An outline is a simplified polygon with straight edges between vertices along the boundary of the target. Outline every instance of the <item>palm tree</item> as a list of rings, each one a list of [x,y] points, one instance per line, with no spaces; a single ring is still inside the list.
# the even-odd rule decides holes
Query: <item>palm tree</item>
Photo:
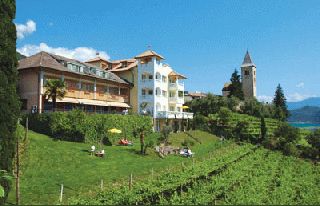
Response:
[[[46,89],[46,90],[44,94],[48,99],[52,99],[52,110],[55,111],[56,109],[56,98],[61,99],[65,96],[66,92],[65,88],[66,86],[64,81],[59,79],[50,79],[48,80],[47,81],[45,85]]]

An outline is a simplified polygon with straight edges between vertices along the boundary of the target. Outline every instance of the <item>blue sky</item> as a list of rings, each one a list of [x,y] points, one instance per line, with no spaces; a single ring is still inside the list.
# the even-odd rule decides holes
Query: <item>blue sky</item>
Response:
[[[235,68],[239,69],[246,51],[248,49],[254,62],[257,66],[257,92],[260,99],[268,99],[273,96],[277,83],[281,84],[289,101],[295,101],[314,96],[320,96],[320,0],[283,0],[279,1],[263,0],[248,1],[214,0],[207,1],[167,0],[108,1],[102,0],[79,0],[75,1],[57,0],[17,0],[17,11],[15,23],[19,26],[19,38],[17,42],[17,49],[29,55],[42,49],[83,59],[94,55],[97,49],[100,54],[113,60],[133,57],[147,49],[148,45],[166,58],[166,62],[179,72],[185,74],[189,79],[185,81],[186,89],[190,91],[203,91],[221,95],[221,89],[224,83],[228,81]]]

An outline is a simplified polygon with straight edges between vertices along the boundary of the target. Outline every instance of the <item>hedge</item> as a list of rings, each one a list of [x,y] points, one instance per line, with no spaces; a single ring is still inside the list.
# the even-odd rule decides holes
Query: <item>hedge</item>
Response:
[[[48,135],[56,139],[79,142],[93,142],[102,141],[106,144],[111,144],[116,142],[119,138],[124,137],[131,139],[138,136],[137,132],[138,128],[144,126],[147,133],[152,131],[152,118],[148,116],[134,115],[104,114],[87,114],[78,110],[74,110],[69,112],[59,112],[36,114],[29,114],[25,116],[29,118],[29,128],[36,132]],[[121,129],[122,134],[112,134],[107,130],[114,128]]]

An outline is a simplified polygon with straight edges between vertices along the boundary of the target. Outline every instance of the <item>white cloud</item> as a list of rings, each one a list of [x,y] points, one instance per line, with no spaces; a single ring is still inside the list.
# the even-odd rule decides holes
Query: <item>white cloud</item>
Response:
[[[272,96],[262,95],[261,95],[257,97],[258,100],[262,102],[268,102],[268,103],[272,102],[273,98]]]
[[[304,82],[300,82],[295,86],[298,88],[303,88],[304,86]]]
[[[316,97],[316,95],[301,94],[299,93],[295,93],[291,94],[287,96],[286,97],[287,101],[290,102],[294,102],[301,101],[308,98],[312,97]]]
[[[23,39],[25,36],[30,34],[36,31],[36,24],[33,20],[29,20],[25,23],[27,24],[16,24],[17,35],[18,39]]]
[[[82,61],[85,61],[96,57],[96,53],[99,52],[99,56],[105,59],[110,59],[110,57],[106,52],[102,51],[98,51],[92,48],[88,47],[77,47],[73,49],[71,49],[63,47],[51,47],[49,46],[45,43],[41,43],[38,45],[32,45],[28,44],[21,47],[17,49],[18,52],[26,56],[29,56],[37,53],[41,51],[45,51],[54,54],[63,56],[68,58],[75,59]]]

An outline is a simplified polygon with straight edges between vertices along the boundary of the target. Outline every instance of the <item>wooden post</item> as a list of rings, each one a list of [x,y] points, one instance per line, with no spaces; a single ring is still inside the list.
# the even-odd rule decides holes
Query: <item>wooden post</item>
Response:
[[[129,190],[133,189],[132,188],[132,180],[133,182],[132,178],[132,174],[131,172],[129,179]]]
[[[103,182],[104,184],[103,179],[101,179],[100,186],[101,190],[103,190]]]
[[[16,205],[20,205],[20,189],[19,168],[19,137],[17,137],[16,148]]]
[[[61,185],[60,195],[59,202],[61,203],[63,199],[63,191],[64,187],[62,183]]]

